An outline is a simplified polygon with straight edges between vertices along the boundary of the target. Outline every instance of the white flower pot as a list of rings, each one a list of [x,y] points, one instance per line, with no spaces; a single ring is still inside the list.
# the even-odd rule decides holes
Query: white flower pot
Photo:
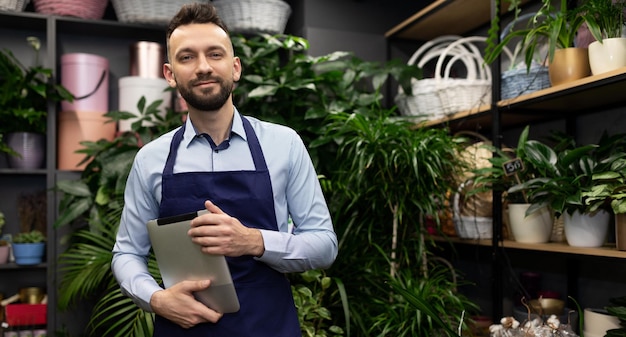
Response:
[[[590,44],[588,48],[589,56],[589,61],[592,74],[595,75],[607,72],[626,66],[626,38],[620,38],[613,38],[603,39],[602,43],[595,41]]]
[[[610,218],[610,214],[607,212],[602,210],[591,214],[587,213],[582,214],[576,210],[572,215],[568,213],[563,214],[564,220],[564,229],[566,240],[570,246],[583,247],[599,247],[604,244],[608,230]]]
[[[552,232],[553,222],[553,218],[552,213],[548,207],[535,212],[527,216],[525,214],[530,205],[531,204],[508,204],[508,210],[509,222],[515,241],[526,243],[544,243],[549,241]]]

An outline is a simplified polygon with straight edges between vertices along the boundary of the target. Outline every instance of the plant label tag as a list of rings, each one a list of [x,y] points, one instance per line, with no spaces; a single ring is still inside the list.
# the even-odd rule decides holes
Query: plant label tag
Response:
[[[516,174],[516,172],[523,171],[524,167],[522,160],[518,158],[514,158],[514,159],[508,161],[502,164],[505,175],[510,176]]]

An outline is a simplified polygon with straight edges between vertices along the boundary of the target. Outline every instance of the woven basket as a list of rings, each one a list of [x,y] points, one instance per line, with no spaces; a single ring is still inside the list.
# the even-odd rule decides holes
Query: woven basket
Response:
[[[0,0],[0,10],[5,11],[16,11],[20,12],[24,10],[30,1],[31,0]]]
[[[211,0],[111,0],[111,1],[119,22],[136,23],[166,26],[172,18],[180,9],[184,4],[194,2],[205,3],[209,3]]]
[[[501,95],[502,99],[507,99],[516,97],[550,87],[550,83],[548,71],[548,67],[539,65],[533,65],[528,72],[526,65],[518,69],[514,69],[508,70],[502,73],[501,82]]]
[[[474,216],[468,215],[463,215],[463,211],[460,205],[461,193],[457,192],[454,196],[453,205],[453,211],[454,215],[453,219],[456,232],[459,238],[466,239],[491,239],[493,235],[493,218],[491,217]]]
[[[213,0],[213,4],[216,8],[220,16],[228,28],[230,32],[237,33],[257,33],[282,34],[284,31],[291,12],[290,6],[284,0]]]
[[[105,10],[109,0],[33,0],[34,8],[36,12],[44,14],[76,17],[86,19],[101,19],[104,15]]]
[[[474,42],[484,42],[486,37],[463,37],[448,35],[429,41],[414,53],[407,64],[414,65],[426,72],[426,67],[431,61],[436,60],[435,68],[431,77],[412,81],[412,95],[406,95],[400,87],[395,100],[403,116],[418,116],[427,119],[438,119],[457,112],[474,108],[491,102],[491,73],[489,68],[485,66],[480,51]],[[452,70],[464,70],[466,75],[457,77],[452,76]]]
[[[402,115],[417,117],[428,120],[443,117],[440,99],[437,94],[437,89],[435,85],[434,72],[434,66],[441,52],[448,44],[461,38],[460,36],[452,35],[446,35],[428,41],[415,51],[409,60],[407,65],[414,65],[423,70],[425,78],[419,80],[413,79],[411,83],[412,94],[408,95],[403,91],[402,87],[398,87],[398,93],[395,100]],[[428,66],[433,66],[432,70],[428,69]]]
[[[436,82],[444,114],[448,115],[458,112],[480,107],[482,105],[491,103],[491,69],[485,65],[482,55],[474,43],[486,41],[486,37],[476,36],[470,36],[454,41],[443,50],[437,62],[435,73]],[[452,66],[461,60],[467,72],[465,77],[454,78],[450,76]],[[450,55],[452,59],[446,61]]]

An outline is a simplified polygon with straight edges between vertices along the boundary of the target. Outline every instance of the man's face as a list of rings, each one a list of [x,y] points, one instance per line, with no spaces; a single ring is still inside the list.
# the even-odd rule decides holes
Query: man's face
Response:
[[[215,25],[210,24],[194,24],[178,27],[172,34],[169,41],[170,63],[164,66],[164,74],[171,86],[176,87],[189,106],[202,111],[214,111],[220,109],[230,98],[234,86],[234,82],[239,80],[241,73],[241,67],[239,59],[234,55],[229,37],[222,29]]]

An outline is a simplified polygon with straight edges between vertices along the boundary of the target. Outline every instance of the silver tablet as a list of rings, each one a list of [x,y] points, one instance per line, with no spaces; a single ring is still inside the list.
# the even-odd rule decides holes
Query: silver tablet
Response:
[[[200,215],[207,213],[207,210],[151,220],[147,223],[147,228],[165,288],[171,287],[175,284],[184,280],[211,280],[211,284],[206,290],[195,293],[196,298],[210,308],[221,313],[230,313],[239,311],[239,302],[225,257],[220,255],[212,255],[203,253],[200,246],[192,242],[187,232],[190,228],[190,221]]]

